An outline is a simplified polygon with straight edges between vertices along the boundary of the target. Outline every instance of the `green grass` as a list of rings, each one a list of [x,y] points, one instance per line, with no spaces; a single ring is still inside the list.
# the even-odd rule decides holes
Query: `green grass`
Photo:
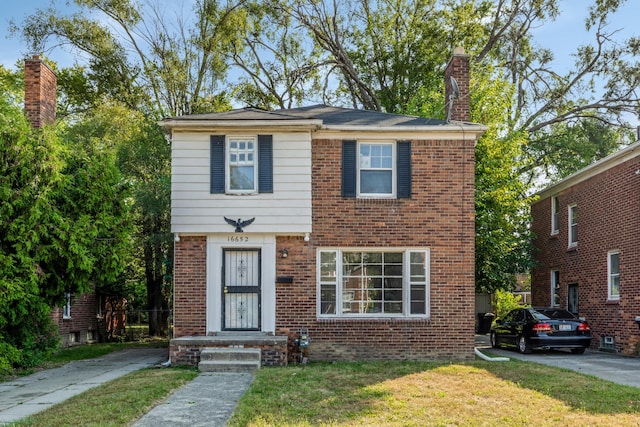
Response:
[[[428,362],[362,362],[312,363],[308,365],[259,369],[252,385],[240,401],[229,426],[537,426],[640,426],[640,389],[616,384],[574,372],[534,363],[518,361],[495,363],[479,360],[466,363]],[[196,376],[197,372],[192,369],[171,368],[141,370],[81,394],[17,424],[21,426],[128,426],[176,389]],[[77,347],[67,352],[78,353],[67,360],[77,360],[81,349]],[[121,348],[108,345],[102,351]]]
[[[423,426],[560,426],[569,425],[640,426],[640,389],[619,385],[573,372],[532,363],[514,361],[503,363],[477,361],[472,363],[418,363],[402,362],[350,363],[316,363],[303,367],[276,368],[260,370],[252,386],[241,400],[229,426],[326,426],[330,425]]]
[[[57,427],[62,426],[125,426],[136,420],[145,414],[155,405],[161,401],[172,392],[197,376],[197,372],[193,369],[169,368],[171,369],[146,369],[135,372],[85,392],[17,423],[12,425],[19,426]]]

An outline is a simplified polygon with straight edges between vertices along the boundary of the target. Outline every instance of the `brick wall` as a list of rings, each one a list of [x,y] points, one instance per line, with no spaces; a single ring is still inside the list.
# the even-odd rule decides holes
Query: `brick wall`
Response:
[[[37,55],[25,60],[25,113],[28,119],[34,128],[41,128],[44,124],[54,122],[56,118],[56,75]]]
[[[51,318],[54,324],[58,326],[59,333],[62,347],[68,347],[75,344],[84,344],[98,340],[98,330],[96,297],[95,292],[91,292],[72,297],[71,310],[71,317],[68,319],[63,318],[63,307],[54,307],[51,313]]]
[[[175,277],[174,296],[174,336],[178,337],[191,335],[193,336],[206,335],[206,236],[181,236],[180,241],[175,243],[175,260],[174,273]]]
[[[534,242],[537,249],[536,260],[540,265],[532,271],[532,305],[550,305],[550,269],[560,270],[560,299],[562,308],[567,308],[567,284],[577,283],[579,295],[579,314],[587,319],[591,325],[594,336],[592,347],[598,348],[603,336],[615,337],[616,351],[639,354],[640,332],[634,321],[635,316],[640,316],[640,248],[637,241],[640,236],[640,177],[635,173],[640,167],[640,157],[636,157],[558,193],[559,201],[559,233],[553,237],[550,232],[551,202],[549,197],[540,200],[532,206],[532,230],[537,237]],[[608,301],[607,255],[609,250],[620,250],[620,301]],[[577,214],[578,246],[568,250],[568,214],[567,205],[577,204]]]
[[[301,328],[308,328],[312,339],[309,353],[310,359],[473,359],[474,333],[474,160],[473,141],[412,141],[412,199],[382,200],[365,200],[341,197],[340,167],[342,142],[338,140],[314,140],[313,145],[313,232],[308,243],[299,238],[281,237],[277,239],[277,250],[286,247],[289,252],[288,258],[278,260],[276,276],[293,276],[293,283],[277,283],[277,333],[294,335]],[[431,319],[397,319],[375,320],[354,319],[316,320],[316,283],[315,260],[317,247],[428,247],[431,251]]]

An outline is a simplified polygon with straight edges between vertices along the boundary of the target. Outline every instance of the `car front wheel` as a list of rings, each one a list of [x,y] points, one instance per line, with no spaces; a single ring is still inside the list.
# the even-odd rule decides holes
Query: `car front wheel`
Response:
[[[518,349],[520,353],[524,354],[528,354],[532,353],[532,350],[524,336],[520,336],[518,339]]]

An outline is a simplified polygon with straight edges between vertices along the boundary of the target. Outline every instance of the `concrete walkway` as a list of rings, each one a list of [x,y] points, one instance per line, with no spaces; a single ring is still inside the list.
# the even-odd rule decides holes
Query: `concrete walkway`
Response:
[[[222,373],[202,372],[195,379],[168,397],[165,401],[154,408],[132,426],[137,427],[182,426],[205,427],[224,427],[232,415],[239,400],[249,387],[253,380],[254,375],[250,373]]]
[[[29,416],[48,408],[71,397],[132,372],[158,364],[167,360],[169,351],[165,348],[151,349],[130,349],[109,354],[98,358],[71,362],[59,368],[41,371],[31,375],[8,382],[0,383],[0,425],[8,424]]]

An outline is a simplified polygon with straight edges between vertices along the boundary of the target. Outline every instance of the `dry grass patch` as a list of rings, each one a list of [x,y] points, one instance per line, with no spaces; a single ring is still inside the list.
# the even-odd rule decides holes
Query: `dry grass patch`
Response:
[[[530,363],[514,362],[498,364],[477,362],[468,364],[406,363],[363,363],[313,364],[307,368],[293,367],[282,369],[261,370],[249,391],[242,400],[229,425],[236,426],[326,426],[330,425],[367,426],[561,426],[567,425],[594,426],[640,426],[640,405],[637,400],[640,392],[637,388],[621,386],[575,373]],[[548,373],[547,382],[540,382],[540,370]],[[602,390],[601,394],[589,396],[595,390]],[[576,393],[575,386],[587,388]]]

